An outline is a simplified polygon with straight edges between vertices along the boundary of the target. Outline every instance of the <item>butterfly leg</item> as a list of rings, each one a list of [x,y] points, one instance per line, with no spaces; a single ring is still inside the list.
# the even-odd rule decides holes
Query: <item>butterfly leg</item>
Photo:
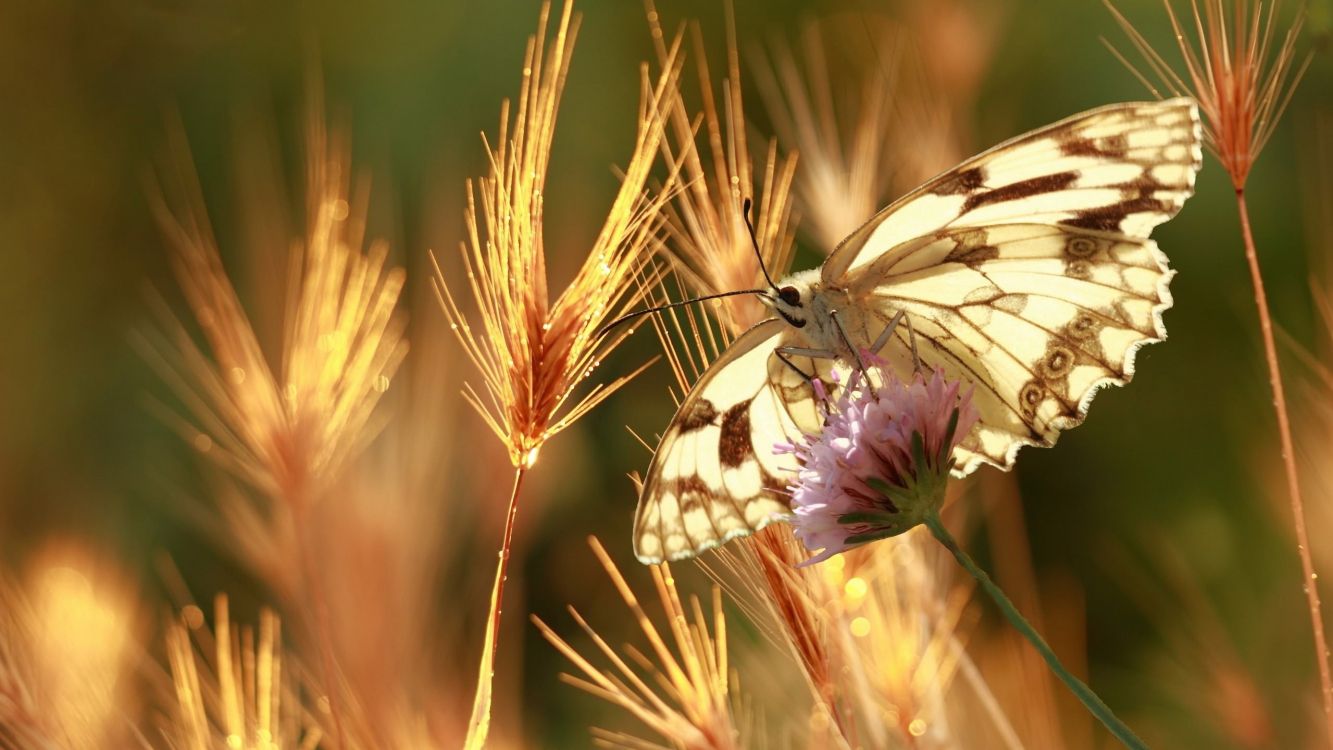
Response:
[[[801,370],[788,356],[803,356],[822,359],[836,359],[836,352],[827,350],[799,347],[777,347],[774,354],[802,378],[810,388],[815,389],[815,381],[818,377],[814,374],[808,374]],[[828,409],[828,398],[818,399],[822,411],[827,415]],[[814,393],[820,393],[817,389]]]
[[[860,371],[864,373],[868,372],[868,368],[866,363],[862,357],[860,350],[857,349],[852,342],[839,315],[837,310],[830,310],[829,315],[833,320],[845,345],[852,352]]]
[[[918,372],[921,370],[921,362],[918,351],[911,319],[905,315],[906,310],[899,310],[892,318],[881,333],[872,344],[870,351],[877,354],[887,343],[900,324],[905,324],[907,331],[907,338],[912,357],[914,370]]]
[[[921,361],[919,356],[912,324],[910,318],[906,318],[906,324],[912,357],[913,363],[914,371],[919,373],[921,370]]]
[[[837,353],[833,351],[822,349],[783,346],[777,348],[777,351],[788,356],[802,356],[820,359],[836,359]]]
[[[775,352],[780,359],[809,383],[816,377],[812,374],[808,374],[801,370],[789,357],[794,356],[802,356],[821,359],[832,359],[836,358],[836,352],[827,350],[801,347],[784,347],[777,347]]]
[[[905,310],[899,310],[888,323],[885,328],[872,344],[870,350],[873,354],[878,354],[888,342],[897,327],[905,319]],[[907,325],[910,327],[910,320]]]
[[[791,352],[784,348],[780,347],[775,350],[775,355],[786,365],[803,379],[808,385],[813,383],[815,375],[806,373],[801,369],[789,358],[788,354],[796,354],[801,352]]]

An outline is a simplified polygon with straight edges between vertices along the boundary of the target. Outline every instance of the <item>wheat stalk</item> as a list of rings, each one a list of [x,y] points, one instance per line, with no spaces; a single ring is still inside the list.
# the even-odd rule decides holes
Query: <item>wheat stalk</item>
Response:
[[[469,385],[464,394],[504,446],[515,469],[490,605],[466,747],[481,748],[489,731],[492,680],[503,596],[521,487],[542,446],[641,371],[643,367],[575,398],[575,392],[606,356],[629,335],[629,328],[602,334],[603,323],[639,302],[633,279],[648,269],[661,224],[659,213],[671,190],[652,198],[643,191],[664,131],[659,113],[679,71],[674,44],[664,71],[654,83],[644,70],[636,143],[619,191],[584,262],[569,285],[553,299],[548,288],[543,227],[545,189],[550,151],[578,24],[571,0],[566,1],[551,40],[547,38],[550,3],[543,3],[537,33],[528,40],[520,92],[512,116],[507,101],[503,107],[497,141],[485,143],[491,166],[487,176],[468,186],[468,240],[461,249],[468,287],[481,321],[471,325],[437,262],[434,283],[442,308],[467,355],[482,377],[484,393]]]
[[[1184,65],[1185,75],[1180,75],[1109,0],[1103,0],[1161,85],[1173,95],[1193,94],[1204,116],[1205,142],[1227,172],[1235,192],[1243,247],[1253,289],[1276,419],[1297,548],[1313,634],[1314,653],[1319,670],[1322,704],[1329,741],[1333,745],[1333,678],[1299,480],[1287,402],[1266,291],[1251,226],[1245,188],[1252,167],[1271,136],[1312,57],[1297,64],[1295,46],[1305,15],[1301,10],[1279,39],[1277,14],[1280,3],[1275,0],[1265,9],[1263,0],[1202,0],[1191,0],[1193,39],[1187,34],[1170,1],[1163,0]],[[1108,43],[1113,53],[1155,94],[1162,96],[1152,82]]]

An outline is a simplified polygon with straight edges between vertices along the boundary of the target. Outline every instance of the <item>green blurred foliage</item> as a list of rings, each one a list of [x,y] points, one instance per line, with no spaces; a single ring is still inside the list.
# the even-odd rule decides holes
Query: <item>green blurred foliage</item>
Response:
[[[299,187],[302,95],[310,68],[321,70],[329,109],[352,133],[355,165],[373,175],[372,235],[388,236],[417,296],[427,291],[423,262],[428,248],[451,255],[462,236],[463,180],[486,166],[479,132],[495,133],[501,99],[516,95],[524,41],[535,25],[537,2],[515,0],[277,3],[174,0],[14,0],[0,4],[0,386],[0,554],[14,564],[51,534],[79,536],[109,549],[155,589],[149,563],[162,550],[172,555],[199,597],[221,588],[262,598],[262,590],[172,508],[208,494],[191,453],[145,405],[150,398],[169,401],[167,389],[129,344],[131,332],[150,326],[148,288],[183,312],[145,196],[144,178],[163,149],[167,124],[178,113],[190,140],[221,246],[244,295],[257,249],[244,247],[233,157],[249,122],[269,122],[284,153],[289,191]],[[1018,471],[1034,559],[1042,577],[1071,573],[1084,589],[1092,680],[1131,720],[1145,716],[1167,736],[1205,743],[1210,735],[1174,717],[1173,686],[1153,684],[1148,669],[1164,647],[1161,629],[1189,627],[1186,611],[1139,612],[1106,551],[1123,548],[1152,568],[1155,545],[1170,544],[1187,561],[1291,737],[1300,736],[1314,712],[1308,627],[1284,504],[1275,428],[1229,183],[1211,161],[1184,213],[1155,234],[1177,269],[1169,342],[1144,350],[1133,386],[1101,395],[1090,420],[1049,451],[1026,450]],[[624,430],[650,436],[670,418],[667,370],[659,364],[544,451],[519,535],[525,561],[507,609],[505,660],[523,659],[523,727],[540,745],[581,744],[600,706],[554,680],[562,664],[524,621],[526,611],[566,626],[565,604],[605,615],[611,593],[582,540],[593,533],[637,576],[627,542],[635,495],[624,474],[647,465],[648,455]],[[545,240],[557,286],[595,236],[632,142],[640,63],[652,54],[641,6],[624,0],[584,0],[584,20],[555,139]],[[1002,30],[976,111],[974,147],[983,146],[1090,106],[1146,96],[1098,39],[1124,39],[1100,3],[1014,0],[997,6]],[[1251,206],[1274,315],[1296,346],[1325,353],[1329,340],[1310,303],[1333,238],[1306,235],[1307,211],[1333,212],[1300,199],[1308,180],[1333,180],[1331,164],[1312,162],[1315,117],[1333,108],[1333,63],[1319,54],[1250,183]],[[838,12],[896,12],[893,3],[736,0],[742,47],[775,35],[793,36],[802,18]],[[721,6],[705,0],[661,1],[665,23],[700,18],[716,62],[723,41]],[[1306,374],[1288,357],[1297,418],[1316,417],[1333,395],[1302,387]],[[1159,45],[1171,43],[1159,4],[1137,0],[1121,7]],[[486,582],[442,584],[442,609],[481,609]],[[657,342],[642,333],[603,367],[609,375],[654,355]],[[460,440],[477,451],[504,453],[473,415],[459,412]],[[1331,13],[1327,2],[1312,2],[1304,49],[1327,46]],[[508,484],[472,482],[468,497],[442,496],[440,502],[499,506]],[[1306,444],[1302,460],[1324,463],[1328,445]],[[490,539],[473,539],[475,559],[490,561]],[[1308,503],[1327,505],[1326,487],[1310,483]],[[749,114],[761,131],[766,124],[753,92]],[[489,578],[490,562],[458,569]],[[1311,534],[1320,547],[1333,529],[1316,525]],[[801,264],[818,257],[803,246]]]

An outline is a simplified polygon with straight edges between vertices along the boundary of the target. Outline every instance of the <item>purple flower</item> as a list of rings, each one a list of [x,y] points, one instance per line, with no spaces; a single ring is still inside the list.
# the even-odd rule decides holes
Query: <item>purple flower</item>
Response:
[[[827,419],[821,435],[806,435],[802,444],[778,446],[778,451],[794,453],[800,465],[796,483],[791,487],[795,532],[808,549],[819,553],[802,564],[819,562],[860,544],[900,534],[923,522],[926,514],[936,512],[942,502],[955,446],[969,434],[979,416],[971,401],[971,391],[960,393],[960,381],[949,381],[938,369],[928,379],[919,372],[907,383],[880,367],[874,380],[856,374],[836,399],[830,399],[818,380],[815,389],[826,407]]]

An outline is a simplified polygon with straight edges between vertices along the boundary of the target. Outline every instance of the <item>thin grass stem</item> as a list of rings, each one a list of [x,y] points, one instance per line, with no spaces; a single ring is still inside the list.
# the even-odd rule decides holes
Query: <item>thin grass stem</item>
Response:
[[[1303,584],[1311,619],[1317,663],[1319,668],[1322,703],[1331,748],[1333,745],[1333,677],[1331,673],[1316,574],[1310,551],[1303,502],[1300,489],[1286,399],[1266,293],[1251,229],[1244,189],[1235,190],[1246,257],[1253,285],[1275,411],[1299,557],[1302,568]]]
[[[309,522],[297,523],[298,531],[296,538],[302,565],[305,569],[305,576],[308,586],[312,621],[321,661],[322,678],[329,703],[329,711],[334,730],[337,750],[342,750],[348,747],[341,717],[342,712],[339,697],[340,682],[337,669],[327,595],[318,568],[313,547],[306,538]],[[299,506],[303,514],[310,510],[305,506]]]
[[[1113,712],[1088,685],[1073,675],[1063,666],[1058,657],[1041,636],[1024,617],[1004,593],[958,544],[942,522],[936,510],[925,515],[924,523],[935,537],[973,577],[998,606],[1006,618],[1032,645],[1041,655],[1052,671],[1107,729],[1127,747],[1136,750],[1146,750],[1146,744],[1122,721]]]
[[[484,746],[489,732],[495,657],[498,643],[502,602],[515,523],[518,495],[528,467],[520,465],[516,469],[507,512],[503,536],[491,598],[486,632],[479,666],[476,692],[464,747],[468,750],[481,750]]]

